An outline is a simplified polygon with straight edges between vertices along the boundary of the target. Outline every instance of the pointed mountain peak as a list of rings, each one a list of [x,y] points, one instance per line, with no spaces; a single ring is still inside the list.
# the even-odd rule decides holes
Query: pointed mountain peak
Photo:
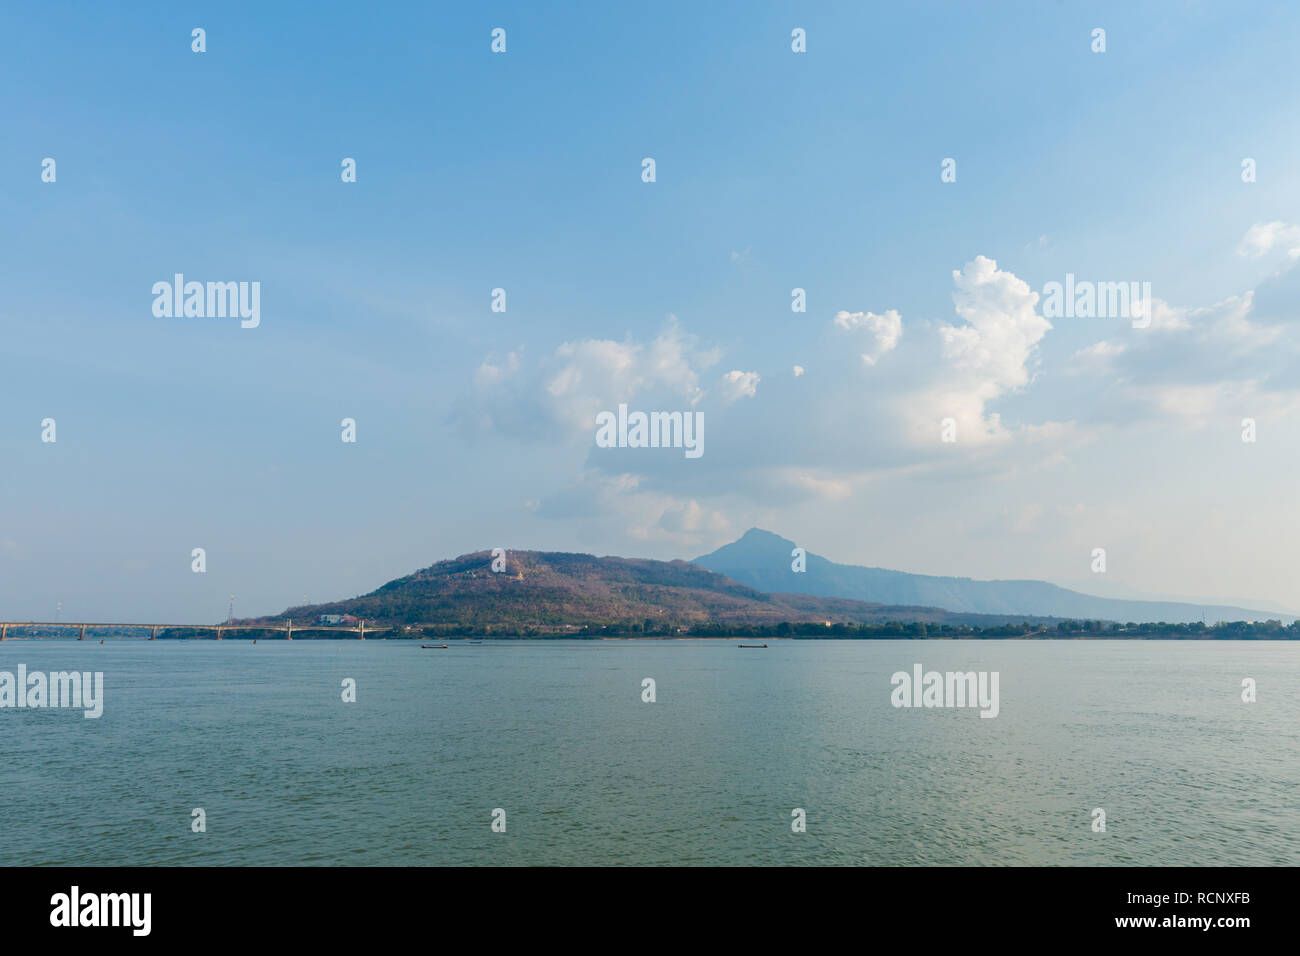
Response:
[[[778,551],[782,556],[788,555],[795,546],[794,542],[770,531],[754,527],[745,532],[740,538],[717,549],[709,555],[702,556],[698,561],[718,556],[726,556],[732,558],[746,557],[767,560]]]

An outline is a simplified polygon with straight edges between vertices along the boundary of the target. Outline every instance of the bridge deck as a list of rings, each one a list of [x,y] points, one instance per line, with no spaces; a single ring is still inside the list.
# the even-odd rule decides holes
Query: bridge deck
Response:
[[[7,631],[11,628],[55,628],[80,630],[79,639],[84,639],[87,629],[131,629],[150,632],[149,639],[155,639],[159,631],[176,630],[216,631],[216,639],[220,640],[223,631],[244,630],[259,630],[285,633],[289,640],[294,632],[332,632],[355,633],[363,637],[368,632],[372,633],[397,629],[398,625],[378,626],[369,626],[294,624],[290,622],[280,622],[264,624],[146,624],[103,622],[62,622],[10,621],[0,623],[0,640],[7,640]],[[112,634],[103,636],[118,639],[144,639],[128,635]]]

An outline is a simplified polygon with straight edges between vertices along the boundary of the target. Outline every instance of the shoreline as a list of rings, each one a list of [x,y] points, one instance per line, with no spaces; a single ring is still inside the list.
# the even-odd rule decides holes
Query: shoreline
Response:
[[[151,638],[132,635],[102,634],[90,639],[69,637],[10,635],[1,645],[13,642],[76,643],[96,644],[109,641],[151,643],[242,643],[271,642],[275,643],[378,642],[413,643],[437,639],[451,644],[485,643],[622,642],[677,642],[686,643],[762,641],[778,644],[812,641],[833,642],[892,641],[954,642],[961,641],[1067,642],[1102,641],[1129,643],[1149,641],[1196,642],[1290,643],[1300,641],[1300,637],[1287,634],[1265,636],[1217,635],[1207,632],[1186,635],[1154,634],[1120,636],[1105,633],[1070,635],[1050,635],[1046,634],[985,636],[981,635],[954,636],[950,635],[913,636],[890,634],[863,636],[807,635],[789,635],[778,637],[763,634],[714,636],[607,635],[589,636],[564,635],[552,637],[490,634],[429,637],[425,635],[394,637],[287,637],[272,634],[258,637],[230,637],[196,636]]]

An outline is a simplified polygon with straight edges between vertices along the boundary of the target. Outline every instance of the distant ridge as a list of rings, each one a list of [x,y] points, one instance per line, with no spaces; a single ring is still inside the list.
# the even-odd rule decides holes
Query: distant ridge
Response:
[[[1178,623],[1234,621],[1296,620],[1294,615],[1224,605],[1132,600],[1095,597],[1036,580],[989,580],[921,575],[877,568],[838,564],[807,551],[805,573],[795,573],[791,567],[794,542],[766,530],[752,528],[736,541],[694,560],[695,564],[762,591],[787,592],[898,605],[914,605],[942,608],[951,612],[1146,623]]]

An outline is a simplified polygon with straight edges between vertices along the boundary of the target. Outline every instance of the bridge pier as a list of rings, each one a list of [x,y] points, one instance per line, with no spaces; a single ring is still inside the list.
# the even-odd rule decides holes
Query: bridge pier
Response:
[[[292,622],[291,620],[287,623],[286,630],[286,640],[292,640]]]
[[[85,637],[85,631],[86,627],[83,623],[80,628],[80,634],[78,640],[84,641]]]
[[[359,638],[361,640],[365,640],[365,624],[363,619],[360,623]]]
[[[3,641],[7,639],[7,633],[8,623],[0,624],[0,641]]]
[[[223,628],[219,626],[216,629],[216,640],[222,640],[222,634]]]
[[[151,634],[149,640],[156,640],[157,626],[151,626]]]

